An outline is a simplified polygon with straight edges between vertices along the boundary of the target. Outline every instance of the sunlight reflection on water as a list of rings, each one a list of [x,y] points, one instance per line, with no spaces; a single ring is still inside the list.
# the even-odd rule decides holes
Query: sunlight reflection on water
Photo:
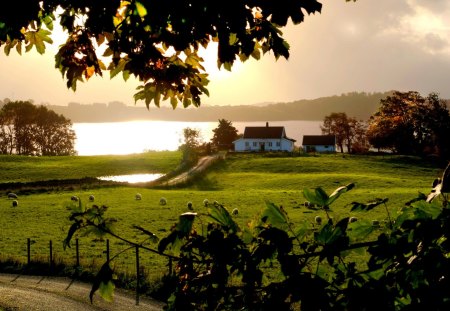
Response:
[[[149,182],[157,179],[162,176],[164,175],[162,174],[133,174],[131,175],[126,175],[106,176],[98,177],[98,179],[109,181],[122,182],[134,183]]]

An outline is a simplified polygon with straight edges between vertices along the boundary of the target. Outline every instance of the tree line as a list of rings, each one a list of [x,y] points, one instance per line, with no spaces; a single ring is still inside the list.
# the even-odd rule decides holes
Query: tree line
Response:
[[[75,155],[74,144],[76,136],[70,120],[66,118],[62,115],[58,114],[44,106],[36,106],[27,101],[12,101],[3,105],[0,111],[0,154],[34,155],[41,156],[50,156],[71,155]]]
[[[367,152],[372,147],[381,150],[387,150],[395,153],[424,156],[432,154],[447,160],[450,156],[450,113],[445,100],[441,99],[437,93],[430,93],[426,98],[415,91],[402,92],[394,91],[392,95],[380,100],[379,109],[366,121],[358,120],[353,117],[349,117],[343,112],[332,113],[324,118],[324,122],[321,128],[323,134],[336,135],[336,143],[341,152],[344,152],[344,147],[351,153]]]

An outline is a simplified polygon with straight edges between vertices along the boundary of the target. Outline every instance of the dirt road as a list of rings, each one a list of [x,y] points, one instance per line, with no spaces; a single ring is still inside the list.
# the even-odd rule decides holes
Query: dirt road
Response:
[[[172,186],[186,182],[196,174],[201,172],[203,171],[217,160],[224,157],[222,156],[224,155],[210,155],[212,156],[207,156],[200,158],[197,164],[189,170],[180,174],[169,180],[165,183],[165,185]]]
[[[96,292],[92,305],[89,299],[91,285],[66,278],[56,277],[20,276],[9,274],[0,274],[0,310],[29,311],[84,311],[97,310],[138,311],[142,310],[159,311],[163,309],[163,304],[157,301],[142,297],[139,298],[139,305],[136,305],[135,293],[116,289],[113,302],[104,301]]]

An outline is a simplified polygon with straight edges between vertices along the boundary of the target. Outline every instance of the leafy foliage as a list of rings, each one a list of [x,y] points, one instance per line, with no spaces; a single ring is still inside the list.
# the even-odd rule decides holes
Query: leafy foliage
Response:
[[[221,2],[180,0],[176,1],[121,0],[83,1],[53,0],[36,1],[32,0],[17,0],[7,9],[0,11],[0,45],[4,46],[7,55],[14,46],[18,53],[22,54],[22,45],[26,45],[25,50],[29,52],[34,46],[41,55],[45,50],[45,43],[51,43],[50,35],[54,22],[58,22],[69,36],[56,55],[56,66],[67,81],[67,87],[76,90],[77,82],[87,80],[95,74],[102,76],[104,71],[108,71],[111,78],[121,74],[125,81],[132,75],[142,82],[134,96],[135,101],[143,100],[148,108],[152,101],[158,107],[163,100],[169,100],[174,109],[180,102],[185,107],[191,105],[200,106],[200,96],[209,94],[206,87],[209,81],[203,66],[204,60],[198,55],[201,47],[205,48],[212,42],[218,45],[217,66],[230,70],[237,59],[244,61],[250,58],[259,60],[261,55],[271,52],[276,59],[289,56],[289,44],[284,40],[281,30],[291,20],[295,25],[304,21],[304,15],[320,12],[322,4],[315,0],[293,1],[234,1]],[[110,63],[104,64],[106,58]]]
[[[71,121],[44,106],[35,106],[31,102],[16,101],[7,103],[0,109],[0,154],[38,155],[50,156],[61,155],[71,155],[75,154],[74,145],[76,136],[72,126]]]
[[[238,138],[238,131],[232,124],[232,122],[224,119],[219,119],[217,128],[213,129],[213,136],[211,142],[214,147],[219,150],[229,150],[233,148],[233,141]]]
[[[442,192],[428,201],[421,195],[418,200],[411,200],[392,221],[387,213],[388,226],[379,228],[364,220],[352,222],[348,217],[336,220],[332,217],[330,205],[335,204],[340,196],[353,189],[354,183],[337,188],[330,196],[321,188],[303,190],[304,197],[317,204],[317,210],[327,214],[327,221],[321,225],[292,223],[283,207],[268,202],[261,214],[244,229],[239,227],[225,206],[215,202],[206,215],[191,212],[182,214],[167,236],[160,241],[157,251],[162,255],[170,256],[176,263],[173,292],[167,302],[166,310],[290,310],[294,308],[304,310],[415,310],[422,309],[445,310],[450,306],[449,284],[450,274],[450,245],[449,241],[450,217],[446,192]],[[351,208],[361,213],[386,204],[388,199],[380,199],[368,204],[353,203]],[[369,259],[365,263],[357,262],[352,254],[361,249],[366,250]],[[89,213],[81,214],[75,208],[72,219],[84,223],[78,216],[89,217]],[[100,277],[105,285],[110,279],[102,278],[111,274],[105,273]],[[448,180],[448,167],[441,178]]]
[[[367,134],[370,142],[374,147],[389,149],[402,154],[416,154],[420,155],[435,154],[444,159],[448,159],[450,152],[450,141],[447,134],[450,130],[450,113],[445,102],[435,93],[431,93],[425,98],[418,93],[413,91],[405,92],[396,91],[385,99],[381,99],[379,110],[369,119],[369,126]]]

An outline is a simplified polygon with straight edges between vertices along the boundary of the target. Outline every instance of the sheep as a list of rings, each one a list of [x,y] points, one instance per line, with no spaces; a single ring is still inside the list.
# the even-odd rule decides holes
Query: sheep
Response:
[[[192,202],[188,202],[187,205],[187,207],[189,210],[193,210],[193,206]]]
[[[162,205],[166,205],[167,203],[167,202],[166,198],[162,197],[161,197],[159,201],[159,204]]]
[[[349,218],[349,223],[352,223],[357,221],[358,220],[357,217],[352,216],[352,217]]]
[[[372,226],[375,227],[379,227],[380,226],[380,222],[377,220],[372,220]]]
[[[72,196],[71,199],[72,201],[77,202],[79,201],[79,198],[76,196]]]
[[[322,218],[319,216],[315,216],[315,223],[319,225],[321,225],[322,221]]]
[[[12,203],[12,207],[17,207],[18,205],[18,201],[17,200],[13,200]]]
[[[89,197],[89,201],[92,202],[96,199],[95,198],[94,195],[90,195]]]
[[[139,193],[138,192],[135,196],[136,201],[137,200],[141,200],[142,199],[142,195]]]
[[[237,208],[235,208],[232,210],[232,214],[234,215],[238,215],[239,212]]]
[[[13,193],[8,193],[8,198],[13,199],[17,199],[18,198],[17,194]]]
[[[206,207],[208,207],[209,203],[209,200],[208,199],[204,199],[203,201],[203,205]]]

